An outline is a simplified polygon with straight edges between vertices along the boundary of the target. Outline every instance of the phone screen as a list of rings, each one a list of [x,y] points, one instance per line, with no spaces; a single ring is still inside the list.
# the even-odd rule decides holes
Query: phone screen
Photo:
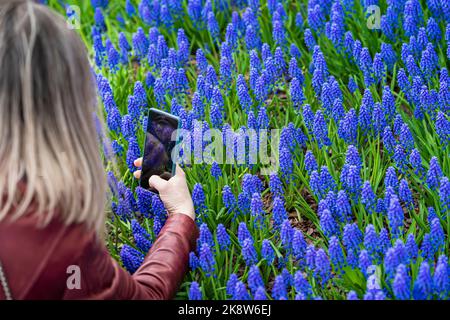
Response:
[[[157,191],[149,186],[149,178],[154,175],[157,175],[166,180],[170,179],[175,173],[175,167],[172,158],[172,151],[176,144],[176,139],[172,139],[174,132],[178,129],[179,123],[179,118],[165,112],[152,108],[149,112],[143,159],[140,186],[153,192],[157,193]]]

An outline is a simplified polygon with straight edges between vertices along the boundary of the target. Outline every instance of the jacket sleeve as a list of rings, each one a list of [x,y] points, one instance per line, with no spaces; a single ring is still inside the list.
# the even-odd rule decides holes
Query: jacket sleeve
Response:
[[[153,299],[169,299],[174,297],[188,269],[189,259],[189,253],[195,249],[196,241],[198,237],[198,230],[194,221],[189,217],[183,214],[176,214],[170,216],[153,245],[140,268],[132,276],[133,280],[140,285],[145,297]]]
[[[82,280],[82,289],[66,293],[65,299],[107,299],[136,300],[155,299],[166,300],[174,297],[188,269],[190,251],[194,250],[198,233],[198,229],[194,221],[189,217],[183,214],[170,215],[139,269],[132,275],[123,269],[109,254],[103,244],[99,244],[89,247],[80,264],[86,275]]]

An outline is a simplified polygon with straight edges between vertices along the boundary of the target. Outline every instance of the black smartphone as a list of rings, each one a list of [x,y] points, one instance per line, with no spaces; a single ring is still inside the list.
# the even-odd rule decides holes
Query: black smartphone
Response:
[[[179,118],[166,112],[153,108],[149,110],[145,143],[140,182],[140,186],[153,192],[158,194],[157,190],[149,186],[149,178],[154,175],[157,175],[166,180],[170,179],[175,173],[175,164],[172,158],[172,152],[178,140],[178,134],[177,134],[180,123]]]

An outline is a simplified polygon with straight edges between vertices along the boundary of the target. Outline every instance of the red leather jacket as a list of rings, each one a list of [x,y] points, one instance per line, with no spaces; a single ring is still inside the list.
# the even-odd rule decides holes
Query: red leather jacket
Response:
[[[190,251],[194,249],[198,233],[197,227],[192,219],[183,214],[175,214],[170,216],[140,268],[132,276],[120,267],[109,254],[105,246],[92,231],[88,231],[84,224],[65,225],[56,219],[44,228],[37,228],[37,217],[28,215],[12,223],[6,221],[0,222],[0,259],[13,299],[168,299],[173,298],[187,271]],[[67,280],[74,273],[67,268],[74,265],[79,267],[81,289],[68,289]],[[0,300],[7,298],[0,282]]]

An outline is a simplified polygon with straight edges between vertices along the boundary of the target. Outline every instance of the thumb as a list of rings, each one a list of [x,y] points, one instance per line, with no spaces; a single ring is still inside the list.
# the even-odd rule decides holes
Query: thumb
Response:
[[[149,181],[149,185],[154,188],[160,192],[160,191],[166,184],[168,182],[160,177],[160,176],[154,175],[150,177]]]
[[[184,171],[177,162],[176,166],[176,170],[175,175],[178,176],[183,177],[185,176],[185,172]]]

